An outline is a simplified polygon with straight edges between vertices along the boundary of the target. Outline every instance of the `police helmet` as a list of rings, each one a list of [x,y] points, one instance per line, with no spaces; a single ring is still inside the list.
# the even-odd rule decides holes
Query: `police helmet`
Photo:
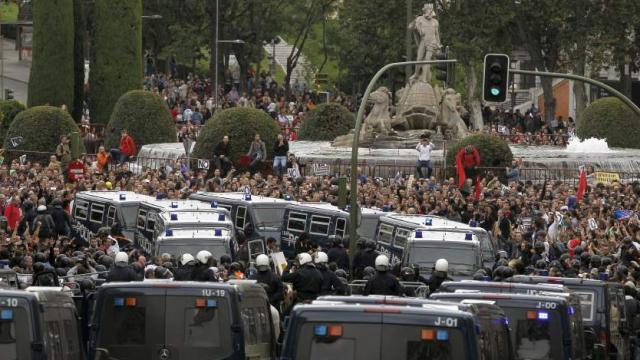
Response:
[[[63,268],[56,268],[56,272],[59,277],[66,276],[67,274],[67,270]]]
[[[104,251],[100,250],[96,251],[93,255],[93,258],[97,261],[99,260],[101,256],[105,255]]]
[[[571,267],[575,270],[579,270],[581,266],[581,262],[577,259],[575,259],[571,261]]]
[[[268,256],[264,254],[261,254],[256,257],[256,262],[255,264],[258,271],[268,271],[270,266],[269,260]]]
[[[409,267],[403,267],[401,271],[401,276],[403,280],[413,280],[415,275],[415,273],[413,269]]]
[[[435,263],[435,271],[446,272],[448,272],[448,261],[445,259],[438,259]]]
[[[211,259],[212,255],[209,251],[205,250],[202,250],[198,252],[196,256],[197,259],[200,263],[205,265],[208,264],[209,260]]]
[[[321,251],[319,252],[317,252],[315,256],[315,261],[313,261],[317,264],[324,264],[328,263],[328,258],[327,254]]]
[[[170,274],[170,271],[166,268],[162,266],[157,266],[155,269],[155,274],[154,274],[156,279],[166,279],[168,274]]]
[[[602,266],[604,267],[608,266],[612,264],[612,259],[610,257],[606,256],[605,256],[601,258]]]
[[[368,266],[364,268],[363,273],[363,278],[369,278],[375,275],[376,272],[374,268],[369,266]]]
[[[220,263],[221,265],[230,264],[232,263],[232,260],[230,256],[228,255],[222,255],[220,258]]]
[[[589,266],[591,260],[591,256],[589,253],[585,252],[584,251],[581,255],[580,253],[580,259],[581,263],[585,266]]]
[[[584,251],[583,247],[579,245],[573,249],[573,251],[574,255],[579,257]]]
[[[592,257],[591,255],[590,263],[592,268],[599,268],[602,264],[602,260],[601,256],[597,255],[593,255]]]
[[[535,268],[539,270],[546,270],[548,265],[546,261],[541,259],[542,260],[538,260],[535,264]]]
[[[35,262],[33,265],[33,269],[34,273],[39,273],[44,271],[45,270],[45,266],[44,263],[40,262]]]
[[[310,254],[306,253],[300,253],[298,256],[298,260],[300,265],[302,266],[309,263],[312,263],[312,258]]]
[[[337,269],[335,272],[335,275],[338,277],[346,280],[348,277],[348,276],[345,270],[341,269]]]
[[[190,254],[188,253],[186,253],[182,255],[180,263],[184,266],[190,263],[194,263],[195,261],[194,257]]]
[[[123,252],[118,252],[115,257],[115,263],[128,263],[129,257],[127,253]]]
[[[513,269],[507,266],[506,268],[505,266],[502,273],[503,279],[507,279],[512,277],[514,276],[514,272]]]
[[[107,255],[102,255],[104,256],[100,257],[99,262],[101,264],[108,268],[109,268],[113,265],[114,261],[114,260],[111,256]],[[66,257],[65,259],[67,259]]]
[[[378,255],[375,260],[375,269],[378,271],[388,271],[390,266],[389,262],[389,258],[385,255],[381,254],[383,255]]]
[[[94,281],[90,278],[84,278],[77,281],[80,288],[83,292],[96,290],[95,289],[95,285]]]
[[[104,266],[105,265],[99,264],[94,267],[97,273],[98,272],[104,272],[108,269]]]

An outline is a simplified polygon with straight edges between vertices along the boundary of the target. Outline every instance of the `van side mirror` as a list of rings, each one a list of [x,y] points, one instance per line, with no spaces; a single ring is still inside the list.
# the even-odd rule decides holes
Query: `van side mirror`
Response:
[[[41,342],[33,342],[32,344],[31,342],[31,347],[32,351],[41,353],[42,352],[44,351],[44,344]]]
[[[96,348],[95,360],[107,360],[111,357],[110,356],[108,349],[104,348]]]

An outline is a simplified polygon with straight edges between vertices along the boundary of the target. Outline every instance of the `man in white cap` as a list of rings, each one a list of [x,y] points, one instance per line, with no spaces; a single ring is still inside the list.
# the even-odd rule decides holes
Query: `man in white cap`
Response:
[[[124,252],[120,252],[116,254],[114,261],[114,266],[110,270],[106,278],[106,282],[128,282],[135,281],[139,280],[137,275],[133,269],[129,265],[129,255]]]

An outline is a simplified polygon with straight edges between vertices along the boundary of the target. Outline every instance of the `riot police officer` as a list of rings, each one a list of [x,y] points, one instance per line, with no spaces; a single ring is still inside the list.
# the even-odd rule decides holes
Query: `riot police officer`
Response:
[[[379,255],[375,260],[375,268],[377,272],[372,278],[367,281],[364,290],[363,295],[390,295],[401,296],[403,292],[402,287],[397,279],[389,272],[390,266],[388,257],[385,255]]]
[[[344,247],[343,240],[339,235],[333,235],[329,237],[332,238],[332,247],[328,250],[327,254],[329,263],[335,263],[339,269],[342,269],[346,271],[350,270],[350,260],[346,250]]]
[[[192,279],[195,266],[196,262],[193,256],[188,253],[182,255],[180,262],[180,267],[176,271],[174,275],[174,280],[179,281],[188,281]]]
[[[293,265],[293,269],[289,269],[289,265],[285,270],[282,277],[282,281],[291,283],[296,293],[296,302],[309,302],[315,299],[321,293],[323,278],[320,272],[313,263],[311,255],[307,253],[302,253],[298,255],[298,266]]]
[[[323,279],[321,291],[320,295],[342,295],[346,294],[346,289],[343,284],[338,278],[336,274],[329,269],[327,265],[329,260],[327,254],[321,251],[315,254],[315,260],[316,268],[321,272]]]
[[[453,281],[448,275],[448,261],[445,259],[438,259],[435,263],[434,267],[434,271],[432,272],[431,276],[428,280],[428,285],[431,293],[437,292],[436,291],[444,281]]]
[[[379,254],[375,249],[376,247],[375,242],[371,240],[367,240],[365,243],[364,248],[356,252],[353,259],[353,277],[356,279],[363,279],[363,272],[366,267],[375,267],[375,263],[376,259]]]
[[[248,278],[252,280],[256,280],[258,283],[266,285],[265,288],[269,301],[274,307],[279,308],[280,303],[284,300],[284,285],[280,279],[271,269],[268,256],[264,254],[261,254],[256,257],[256,262],[255,264],[257,272]]]
[[[201,250],[196,254],[197,263],[193,269],[192,276],[192,280],[197,281],[208,281],[217,282],[218,280],[215,274],[211,268],[212,255],[209,251]]]
[[[127,253],[123,252],[118,252],[115,257],[115,264],[110,270],[106,278],[106,282],[128,282],[137,280],[137,276],[134,270],[130,267],[128,263],[129,257]]]

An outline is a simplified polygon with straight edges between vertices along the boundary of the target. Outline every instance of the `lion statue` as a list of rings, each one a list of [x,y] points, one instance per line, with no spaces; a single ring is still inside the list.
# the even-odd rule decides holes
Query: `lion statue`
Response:
[[[391,99],[391,94],[386,87],[379,87],[376,91],[372,92],[369,97],[369,102],[373,104],[373,108],[364,121],[364,128],[361,134],[365,137],[375,134],[382,135],[394,135],[395,133],[391,127],[390,105]]]

